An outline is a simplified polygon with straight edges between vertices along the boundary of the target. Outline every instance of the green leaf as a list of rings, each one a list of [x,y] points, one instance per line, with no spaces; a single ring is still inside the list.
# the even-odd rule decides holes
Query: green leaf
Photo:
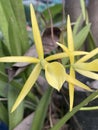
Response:
[[[16,21],[18,25],[18,29],[20,30],[18,30],[20,37],[21,43],[22,53],[26,53],[25,52],[28,48],[29,47],[28,40],[28,36],[26,28],[26,22],[24,9],[23,2],[22,0],[16,0],[18,1],[14,0],[10,0],[14,15],[15,15]]]
[[[5,92],[5,93],[6,94],[2,93],[6,96],[8,86],[7,87],[8,81],[8,76],[0,71],[0,78],[1,84],[3,81],[6,86],[5,87],[3,86],[5,88],[2,88],[2,92]],[[38,99],[34,94],[34,93],[29,92],[28,94],[28,98],[33,102],[31,103],[37,104],[39,100]],[[13,86],[11,87],[15,87],[17,90],[21,90],[21,89],[23,85],[18,82],[14,80],[13,80],[9,83]],[[6,91],[5,91],[5,90],[6,90]]]
[[[17,109],[17,110],[12,113],[11,114],[11,109],[19,93],[19,89],[18,91],[16,88],[9,85],[8,92],[8,106],[9,120],[9,130],[13,130],[16,126],[17,125],[20,123],[23,118],[24,108],[24,104],[22,101],[21,103]]]
[[[0,57],[4,56],[3,52],[2,43],[0,40]],[[0,66],[0,71],[5,72],[5,68],[4,63],[1,63]]]
[[[7,126],[8,124],[8,114],[7,110],[1,101],[0,102],[0,120],[2,120]]]
[[[8,32],[9,36],[9,39],[11,51],[11,55],[22,55],[22,48],[20,47],[22,47],[20,43],[21,43],[19,36],[19,32],[18,32],[16,28],[15,30],[15,23],[11,22],[13,23],[9,24]]]
[[[87,51],[90,51],[96,48],[96,45],[93,37],[91,32],[89,32],[87,39],[88,43],[89,41],[89,46],[87,47]]]
[[[61,21],[62,20],[62,16],[60,14],[62,11],[62,4],[56,4],[56,5],[49,7],[49,9],[51,13],[52,19],[53,19],[56,24],[58,22],[56,21]],[[46,20],[49,21],[50,19],[50,17],[48,9],[47,9],[42,12],[42,13]],[[59,18],[58,16],[59,14]],[[57,16],[57,17],[56,18],[56,16]]]
[[[6,28],[7,32],[6,30],[7,36],[5,37],[4,35],[4,38],[8,40],[5,41],[6,46],[7,46],[9,51],[12,56],[13,54],[12,50],[13,51],[11,48],[12,48],[14,47],[11,47],[12,45],[16,47],[16,46],[20,47],[18,48],[21,49],[21,42],[19,42],[19,38],[18,35],[19,37],[19,32],[16,20],[12,9],[11,4],[10,2],[5,0],[1,0],[0,2],[1,8],[2,6],[4,16],[6,20],[8,26]],[[18,51],[18,54],[17,52],[15,48],[14,48],[14,54],[16,51],[16,55],[20,55],[21,53],[21,51]],[[15,34],[18,39],[17,39],[16,38],[14,43],[14,39],[12,35],[13,34],[14,36]],[[10,43],[10,39],[12,41],[13,40],[13,43]],[[14,44],[16,44],[16,40],[17,41],[17,45]],[[16,31],[17,29],[18,33]],[[5,34],[5,29],[4,32]],[[9,12],[8,10],[9,8]],[[11,26],[11,30],[10,28]],[[10,31],[10,35],[9,33]]]
[[[15,5],[15,7],[12,8],[12,4],[11,6],[12,3],[10,1],[2,0],[0,2],[0,4],[2,8],[3,9],[0,11],[4,12],[2,14],[3,18],[4,16],[6,20],[6,24],[7,24],[5,29],[7,30],[3,30],[3,33],[6,33],[6,35],[4,35],[4,38],[8,40],[5,41],[6,46],[7,46],[9,51],[11,55],[22,55],[24,53],[24,49],[21,49],[25,47],[25,50],[27,49],[26,46],[27,48],[28,44],[24,42],[26,40],[27,42],[26,37],[25,39],[24,34],[20,34],[23,33],[22,30],[25,30],[25,34],[26,32],[25,28],[23,29],[21,29],[19,25],[21,24],[21,27],[23,23],[23,26],[25,22],[23,19],[20,24],[20,20],[18,18],[17,19],[14,11],[13,10],[13,8],[17,8],[16,7],[16,5],[14,3],[13,7]],[[19,12],[19,13],[21,17],[23,15],[22,12],[20,12],[18,10],[17,14]],[[22,3],[20,2],[18,3],[17,1],[17,4]],[[17,49],[15,48],[16,46],[17,48]],[[14,52],[13,50],[14,47]],[[13,2],[15,2],[14,0]],[[24,47],[22,47],[23,45]]]
[[[80,0],[81,8],[82,8],[82,12],[84,20],[86,19],[86,9],[85,4],[85,0]]]
[[[82,19],[82,15],[80,15],[77,20],[73,29],[73,35],[76,35],[78,32],[80,27],[80,23]]]
[[[6,45],[10,53],[10,50],[11,52],[10,46],[8,32],[8,22],[4,12],[3,6],[2,5],[0,0],[0,28],[3,34]]]
[[[51,97],[53,90],[50,86],[45,93],[40,101],[40,102],[37,108],[34,116],[31,130],[42,130],[43,125],[46,115],[49,103],[50,103]]]
[[[2,77],[0,75],[0,96],[5,97],[7,97],[7,90],[8,92],[7,88],[8,89],[7,83],[3,81],[2,82]]]
[[[82,102],[78,105],[75,107],[74,107],[72,111],[67,113],[66,115],[65,113],[65,116],[61,118],[58,122],[59,123],[55,123],[57,124],[52,128],[49,130],[60,130],[63,125],[77,112],[81,109],[80,108],[84,106],[89,103],[92,99],[98,95],[98,91],[97,91],[93,93]]]
[[[74,36],[74,42],[75,50],[78,50],[80,48],[82,48],[80,47],[84,44],[84,40],[85,41],[90,30],[90,28],[91,24],[89,24],[84,27],[83,28],[78,34]]]

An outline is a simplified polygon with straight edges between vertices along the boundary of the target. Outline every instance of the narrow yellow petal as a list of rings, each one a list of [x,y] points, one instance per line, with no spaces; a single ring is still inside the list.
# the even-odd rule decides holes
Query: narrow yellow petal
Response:
[[[74,100],[74,83],[73,85],[70,81],[69,86],[69,91],[70,103],[70,111],[72,111]],[[74,78],[75,78],[75,72],[71,66],[70,71],[70,76]]]
[[[31,73],[24,86],[23,87],[23,88],[20,93],[11,111],[12,112],[15,110],[25,97],[28,93],[36,81],[40,73],[41,69],[40,64],[37,64]]]
[[[51,55],[45,58],[46,61],[50,61],[60,59],[67,57],[69,57],[68,54],[69,53],[63,52],[61,53],[59,53]],[[76,51],[74,51],[73,54],[75,56],[88,54],[88,52]]]
[[[72,30],[70,20],[70,16],[68,14],[67,23],[67,36],[68,48],[70,51],[74,51],[74,44]]]
[[[57,62],[51,62],[53,63],[48,63],[45,68],[45,75],[48,82],[51,86],[59,91],[61,88],[65,80],[65,70],[62,64],[61,64]]]
[[[97,54],[98,54],[98,48],[95,49],[87,54],[87,55],[84,56],[77,61],[77,63],[82,62],[84,62],[88,60]]]
[[[31,3],[30,5],[31,17],[32,25],[32,29],[35,43],[37,52],[40,59],[43,59],[44,57],[43,49],[42,42],[40,34],[38,25],[37,20],[35,14],[34,8],[33,7]]]
[[[94,71],[98,72],[98,59],[94,60],[92,62],[86,63],[82,63],[78,62],[80,63],[75,63],[73,66],[77,69],[85,70],[90,71]]]
[[[34,63],[38,63],[39,61],[39,59],[27,56],[9,56],[5,57],[1,57],[0,59],[0,62],[25,62]]]
[[[67,57],[68,57],[68,54],[64,52],[63,53],[59,53],[52,55],[49,56],[45,58],[46,61],[50,61],[60,59]]]
[[[82,83],[76,79],[65,73],[65,77],[66,81],[75,85],[77,85],[77,86],[89,91],[92,91],[88,86]]]
[[[82,70],[79,69],[75,69],[76,71],[82,75],[83,75],[92,79],[97,80],[98,80],[98,74],[97,74],[93,72]]]
[[[69,93],[70,105],[70,111],[72,111],[74,100],[74,84],[70,83],[69,84]]]
[[[85,55],[89,53],[90,52],[80,51],[74,51],[73,53],[75,56],[80,55]]]
[[[57,42],[56,42],[63,50],[64,51],[69,55],[69,49],[64,45]]]

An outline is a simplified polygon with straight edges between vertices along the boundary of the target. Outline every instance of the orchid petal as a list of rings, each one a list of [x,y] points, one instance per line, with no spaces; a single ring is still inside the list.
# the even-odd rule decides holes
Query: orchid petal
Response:
[[[77,85],[77,86],[89,91],[92,91],[92,89],[91,89],[86,85],[76,79],[65,73],[65,77],[66,81],[71,83],[75,85]]]
[[[68,57],[68,54],[64,52],[63,53],[59,53],[52,55],[49,56],[45,58],[46,61],[50,61],[59,59],[63,58]]]
[[[70,111],[72,111],[74,99],[74,83],[73,85],[70,81],[69,84],[69,91],[70,103]],[[75,78],[75,72],[71,66],[70,71],[70,76],[74,78]]]
[[[11,111],[12,112],[15,110],[25,97],[28,93],[36,81],[40,73],[41,69],[41,68],[40,64],[37,64],[31,73],[24,86],[23,87],[23,88],[20,93]]]
[[[65,51],[68,55],[69,53],[69,49],[64,45],[60,43],[56,42],[58,45],[59,46],[64,50],[62,51]]]
[[[88,60],[97,54],[98,54],[98,48],[95,49],[87,54],[87,55],[84,56],[77,61],[77,63],[82,62],[84,62]]]
[[[74,51],[74,44],[72,30],[70,20],[70,16],[68,14],[67,23],[67,36],[68,48],[70,51]]]
[[[74,84],[70,83],[69,83],[69,92],[70,104],[70,111],[72,111],[74,100]]]
[[[98,74],[97,74],[93,72],[82,70],[79,69],[75,69],[76,71],[82,75],[83,75],[92,79],[97,80],[98,80]]]
[[[97,71],[98,73],[98,59],[94,60],[92,62],[86,63],[78,63],[74,64],[74,66],[77,70],[78,69],[90,71]]]
[[[89,54],[89,52],[81,51],[75,51],[73,52],[74,56],[80,55],[84,55]]]
[[[36,47],[38,55],[40,59],[43,59],[44,57],[43,49],[42,42],[39,30],[38,24],[36,18],[34,9],[31,3],[30,6],[31,14],[32,28],[33,34]]]
[[[0,59],[0,62],[25,62],[34,63],[38,63],[39,61],[39,59],[27,56],[9,56],[5,57],[1,57]]]
[[[45,67],[45,75],[48,82],[51,86],[59,91],[61,88],[65,80],[65,69],[64,68],[60,63],[56,62],[51,62],[53,63],[48,63]]]

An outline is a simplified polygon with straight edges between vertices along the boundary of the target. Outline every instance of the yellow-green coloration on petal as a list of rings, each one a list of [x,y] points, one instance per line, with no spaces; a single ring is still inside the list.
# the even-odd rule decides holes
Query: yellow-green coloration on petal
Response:
[[[51,86],[59,91],[61,88],[65,80],[65,69],[64,68],[60,63],[56,62],[51,62],[53,63],[48,63],[45,67],[45,76],[48,82]]]
[[[88,60],[97,54],[98,54],[98,48],[97,48],[93,50],[86,55],[79,59],[76,63],[83,62],[87,61]]]
[[[81,58],[79,63],[82,61],[83,62],[85,61],[96,54],[97,54],[98,50],[98,49],[94,52],[92,51],[91,53],[76,51],[74,51],[74,45],[71,26],[70,19],[70,18],[68,15],[67,26],[67,34],[68,48],[58,43],[65,52],[52,55],[45,58],[44,57],[43,47],[41,38],[40,33],[37,22],[33,6],[30,3],[31,16],[32,24],[32,28],[35,44],[38,55],[38,58],[31,57],[27,56],[16,56],[6,57],[0,58],[0,62],[27,62],[36,64],[30,75],[22,89],[13,107],[11,112],[13,112],[18,106],[29,92],[36,81],[42,69],[46,70],[45,71],[45,75],[46,79],[51,86],[59,91],[65,81],[69,82],[69,87],[70,105],[70,111],[72,110],[74,99],[74,85],[76,85],[90,91],[92,90],[87,86],[75,79],[75,68],[77,72],[78,71],[76,67],[75,65],[74,67],[74,57],[77,55],[84,55],[86,54],[83,59]],[[70,75],[66,74],[65,70],[63,66],[63,65],[58,62],[53,62],[49,63],[48,61],[56,60],[57,59],[63,58],[65,57],[69,57],[70,61]],[[89,76],[91,76],[90,72],[91,73],[94,73],[89,71]],[[90,70],[91,69],[91,65],[89,65]],[[94,64],[93,62],[92,64]]]
[[[98,59],[93,60],[92,62],[86,63],[81,63],[79,62],[80,63],[75,63],[74,66],[75,68],[88,71],[93,71],[98,72]]]
[[[91,89],[86,85],[76,79],[65,73],[65,77],[66,81],[67,81],[83,89],[90,91],[92,91],[92,89]]]
[[[74,44],[72,32],[70,20],[70,18],[68,14],[67,23],[67,40],[68,44],[69,54],[70,64],[72,64],[70,65],[74,64],[74,54],[73,56],[74,48]],[[69,89],[70,103],[70,111],[72,111],[74,99],[74,83],[73,85],[70,81],[69,84]],[[75,72],[73,68],[72,67],[71,65],[70,69],[70,76],[74,78],[75,78]]]
[[[32,23],[32,27],[33,35],[36,47],[37,52],[40,59],[43,59],[44,57],[43,49],[42,42],[39,29],[36,18],[34,9],[32,5],[33,4],[30,4],[31,18]]]
[[[70,70],[69,77],[66,73],[65,75],[67,76],[65,76],[67,81],[69,82],[69,90],[70,104],[70,111],[71,111],[73,107],[74,97],[74,85],[76,85],[84,89],[91,91],[91,89],[86,85],[82,83],[75,79],[75,68],[74,64],[75,66],[75,62],[74,59],[75,61],[75,56],[80,55],[86,55],[82,57],[86,57],[82,59],[84,60],[87,59],[90,57],[93,57],[91,55],[94,55],[98,52],[98,51],[94,52],[92,52],[92,53],[90,56],[89,52],[79,51],[75,51],[74,48],[74,44],[72,31],[71,27],[70,18],[68,15],[67,24],[67,39],[68,47],[65,46],[65,45],[58,43],[57,44],[62,48],[66,55],[66,56],[68,55],[70,62]],[[80,61],[82,61],[81,59]]]
[[[70,111],[72,111],[74,100],[74,84],[70,82],[69,83],[69,90],[70,102]],[[71,66],[70,68],[70,76],[74,78],[75,78],[75,72]]]
[[[40,64],[37,64],[31,73],[23,88],[18,97],[11,111],[12,113],[22,101],[28,93],[34,84],[38,77],[40,73],[41,69],[41,68]]]
[[[68,57],[70,57],[70,54],[74,55],[72,56],[84,55],[89,54],[89,52],[81,51],[74,51],[70,52],[68,48],[64,45],[57,42],[56,43],[64,50],[62,51],[67,52],[65,54],[63,53],[62,52],[60,56],[60,53],[56,54],[52,56],[53,55],[49,56],[47,57],[46,60],[49,57],[49,60],[48,60],[49,62],[50,58],[51,57],[58,55],[60,57],[61,56],[61,58]]]
[[[27,56],[9,56],[5,57],[1,57],[0,59],[0,62],[23,62],[34,63],[38,63],[39,61],[39,59]]]
[[[82,75],[90,78],[96,80],[98,80],[98,74],[95,73],[90,71],[87,71],[79,69],[75,69],[76,71]]]
[[[59,59],[63,58],[68,57],[68,54],[63,52],[64,53],[59,53],[52,55],[49,56],[45,58],[46,61],[50,61]]]
[[[70,18],[68,14],[67,23],[67,37],[68,47],[69,51],[74,51],[74,44],[72,32],[70,20]]]

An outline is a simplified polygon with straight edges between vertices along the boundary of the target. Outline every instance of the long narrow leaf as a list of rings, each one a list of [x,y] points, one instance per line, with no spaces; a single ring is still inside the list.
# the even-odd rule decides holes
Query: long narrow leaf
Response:
[[[75,50],[78,50],[80,48],[82,48],[80,47],[84,44],[84,40],[85,41],[90,30],[90,24],[89,24],[85,26],[78,34],[74,36],[74,44],[75,42],[74,47],[75,45]]]
[[[46,115],[49,103],[50,103],[51,95],[53,91],[53,88],[49,87],[43,96],[38,106],[34,116],[31,130],[42,130],[43,125]]]
[[[7,43],[5,40],[5,44],[6,44],[11,55],[13,55],[13,51],[14,50],[14,55],[22,55],[21,44],[21,42],[19,34],[20,34],[18,26],[16,20],[12,7],[10,2],[5,0],[0,0],[0,5],[2,6],[5,18],[6,18],[7,22],[8,25],[6,29],[8,31],[6,32],[8,37]],[[15,36],[16,34],[16,37],[12,37],[14,36],[11,37],[11,33],[12,30],[12,34]],[[15,50],[17,49],[12,47],[14,47],[15,46],[16,47],[17,45],[18,50]],[[11,26],[11,29],[8,27]],[[12,51],[11,47],[12,48],[13,48],[13,49]],[[13,38],[13,43],[12,41]],[[9,12],[8,10],[9,8]],[[14,41],[15,39],[15,43]],[[11,44],[10,42],[11,40]],[[18,51],[19,50],[21,51]]]
[[[8,124],[8,113],[6,107],[2,104],[4,103],[0,102],[0,120],[2,120],[7,126]]]
[[[80,104],[73,108],[74,109],[70,112],[69,112],[66,114],[65,115],[62,119],[60,119],[56,125],[52,128],[49,130],[60,130],[63,125],[77,112],[79,111],[79,109],[89,103],[92,99],[98,95],[98,91],[97,91],[93,93],[82,102]]]
[[[5,96],[6,98],[7,94],[7,90],[8,85],[7,87],[8,81],[8,76],[0,71],[0,76],[1,84],[3,81],[5,86],[6,85],[5,87],[3,86],[1,86],[5,88],[3,88],[2,89],[3,95],[2,96],[6,95]],[[22,86],[23,85],[18,82],[14,80],[13,80],[9,83],[13,86],[11,87],[15,87],[17,91],[18,89],[20,91],[22,87]],[[33,93],[29,92],[28,94],[28,98],[35,104],[39,103],[38,102],[38,99]],[[5,94],[3,93],[5,92]],[[6,90],[6,91],[5,91],[5,90]]]
[[[19,35],[19,39],[20,37],[21,43],[22,53],[26,53],[25,52],[28,48],[29,46],[28,41],[28,37],[26,29],[26,22],[24,9],[23,5],[23,1],[21,0],[16,0],[18,1],[14,0],[10,0],[12,7],[16,20],[18,27]]]
[[[78,32],[80,27],[80,23],[82,19],[82,15],[80,15],[77,20],[73,29],[73,35],[76,35]]]
[[[82,12],[84,20],[86,19],[86,9],[85,4],[85,0],[80,0],[81,8],[82,8]]]
[[[15,89],[16,88],[9,85],[8,92],[8,107],[9,121],[9,130],[13,130],[16,126],[17,125],[18,125],[23,118],[24,108],[24,104],[22,101],[21,103],[17,109],[17,110],[12,113],[11,114],[11,109],[19,93],[19,90]]]

